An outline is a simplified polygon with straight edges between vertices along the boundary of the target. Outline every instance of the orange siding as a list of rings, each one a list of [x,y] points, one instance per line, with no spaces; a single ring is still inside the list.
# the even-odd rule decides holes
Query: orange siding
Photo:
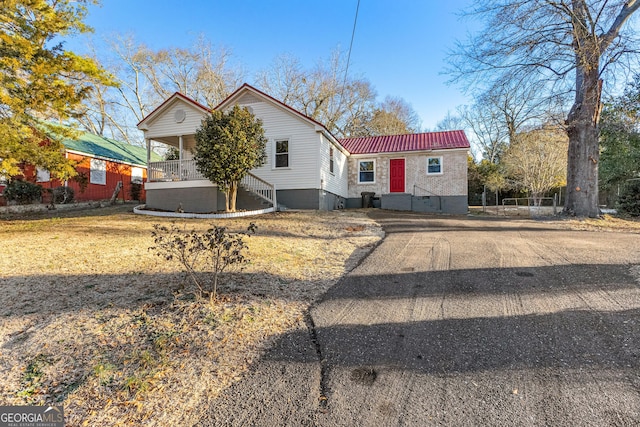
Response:
[[[66,184],[74,190],[74,200],[79,202],[90,201],[96,201],[110,199],[119,181],[123,181],[123,186],[118,195],[118,200],[132,200],[130,195],[132,166],[115,162],[106,161],[106,185],[90,183],[90,164],[91,158],[75,154],[68,153],[68,158],[78,162],[76,169],[78,173],[86,175],[87,181],[87,187],[81,192],[80,184],[75,180],[69,180]],[[29,165],[23,168],[24,172],[24,178],[29,181],[36,183],[36,170],[33,166]],[[40,185],[45,189],[51,189],[63,185],[63,183],[55,178],[47,182],[37,182]],[[147,175],[146,168],[142,167],[143,181],[146,181]],[[140,194],[140,199],[145,201],[144,185]],[[0,197],[0,207],[6,204],[3,197]],[[46,201],[50,200],[44,192],[43,195]]]

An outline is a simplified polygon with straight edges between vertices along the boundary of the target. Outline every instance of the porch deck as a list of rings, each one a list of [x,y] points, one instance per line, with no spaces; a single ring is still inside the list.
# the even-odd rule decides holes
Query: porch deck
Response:
[[[207,180],[197,169],[195,160],[170,160],[159,162],[150,162],[148,168],[148,180],[150,183],[157,182],[177,182]],[[277,207],[276,190],[275,185],[264,180],[249,172],[241,181],[240,184],[243,188],[256,196],[272,204],[272,206]]]

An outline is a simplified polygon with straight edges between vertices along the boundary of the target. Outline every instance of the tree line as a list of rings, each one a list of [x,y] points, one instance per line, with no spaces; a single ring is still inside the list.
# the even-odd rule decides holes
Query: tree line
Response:
[[[476,170],[488,187],[515,186],[537,196],[566,182],[565,213],[581,216],[597,216],[600,188],[609,190],[637,176],[635,144],[629,135],[637,130],[637,117],[628,112],[638,80],[621,99],[606,95],[637,68],[638,41],[629,20],[640,7],[638,0],[479,0],[465,15],[484,24],[484,28],[457,44],[450,52],[447,71],[452,81],[473,96],[474,102],[441,122],[440,127],[467,129],[482,159]],[[78,55],[64,49],[63,37],[88,33],[83,20],[93,0],[7,0],[0,7],[0,79],[0,174],[13,177],[24,160],[49,169],[53,175],[64,179],[73,175],[73,165],[61,158],[60,140],[73,132],[56,124],[73,122],[92,132],[133,143],[143,142],[135,124],[176,90],[207,106],[216,106],[247,77],[231,60],[231,53],[200,36],[192,46],[154,50],[130,37],[112,37],[109,49],[95,49],[92,55]],[[347,66],[343,52],[336,51],[312,67],[304,67],[296,57],[282,55],[255,76],[255,86],[323,124],[338,137],[409,133],[422,130],[419,117],[404,99],[390,96],[379,102],[374,86],[364,78],[345,74]],[[545,174],[546,185],[535,180]]]
[[[639,41],[635,32],[632,17],[640,7],[638,0],[480,0],[465,12],[466,16],[483,24],[484,28],[457,44],[450,54],[448,71],[453,81],[474,94],[480,107],[468,111],[482,136],[479,140],[484,158],[493,165],[504,151],[506,160],[513,146],[532,143],[531,131],[543,132],[551,127],[559,129],[567,141],[566,195],[564,209],[565,214],[591,217],[599,215],[599,173],[602,166],[601,151],[606,151],[606,146],[601,144],[601,123],[606,94],[615,91],[615,85],[637,71]],[[556,144],[549,142],[538,149],[549,149]],[[518,137],[521,128],[529,138]],[[495,127],[493,120],[496,116],[501,122]],[[530,183],[527,188],[533,193],[534,189]]]
[[[154,50],[142,43],[136,42],[133,36],[113,36],[108,44],[108,48],[93,56],[113,77],[115,86],[97,80],[93,86],[94,95],[85,102],[86,109],[80,119],[80,125],[92,132],[141,145],[141,134],[135,125],[165,99],[177,91],[210,108],[215,107],[236,89],[247,77],[239,65],[233,63],[231,50],[216,47],[202,35],[189,47],[178,47]],[[420,119],[409,103],[402,98],[388,96],[378,103],[376,89],[368,79],[345,75],[347,66],[344,53],[336,49],[327,59],[320,59],[312,68],[305,68],[297,57],[290,55],[280,55],[268,66],[253,77],[255,86],[282,102],[323,124],[337,137],[360,136],[415,132],[421,129]]]

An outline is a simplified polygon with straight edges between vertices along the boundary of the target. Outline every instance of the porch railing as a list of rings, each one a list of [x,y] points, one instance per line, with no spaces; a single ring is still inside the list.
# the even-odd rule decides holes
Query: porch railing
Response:
[[[148,172],[149,176],[149,181],[153,182],[164,181],[179,181],[198,180],[207,179],[197,171],[195,160],[167,160],[169,161],[153,162],[149,164]]]
[[[149,182],[186,181],[207,179],[197,171],[195,160],[170,160],[159,162],[150,162],[148,169]],[[277,208],[276,190],[274,185],[250,173],[242,179],[241,184],[244,189],[270,203]]]
[[[254,175],[249,173],[241,180],[241,184],[244,189],[270,203],[274,206],[273,207],[277,209],[276,189],[274,184],[269,183]]]

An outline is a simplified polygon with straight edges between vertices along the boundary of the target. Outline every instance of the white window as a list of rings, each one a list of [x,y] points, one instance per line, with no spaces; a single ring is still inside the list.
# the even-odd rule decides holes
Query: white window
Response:
[[[90,183],[93,184],[106,185],[106,161],[97,159],[90,159]]]
[[[2,173],[3,172],[7,172],[3,169],[1,170],[0,171],[0,185],[6,185],[8,182],[7,176]],[[3,160],[1,157],[0,160],[0,164],[1,166]]]
[[[329,156],[329,165],[330,173],[334,173],[334,148],[332,147],[330,147]]]
[[[289,168],[289,139],[281,139],[275,141],[275,168]]]
[[[142,184],[143,180],[143,169],[139,167],[132,167],[131,170],[131,183],[133,183]]]
[[[36,171],[36,181],[39,182],[49,182],[50,180],[50,173],[49,171],[45,169],[37,168]]]
[[[358,160],[358,183],[375,183],[375,160]]]
[[[427,160],[427,175],[438,175],[443,173],[443,168],[442,159],[444,159],[440,156],[441,157],[428,157]]]

